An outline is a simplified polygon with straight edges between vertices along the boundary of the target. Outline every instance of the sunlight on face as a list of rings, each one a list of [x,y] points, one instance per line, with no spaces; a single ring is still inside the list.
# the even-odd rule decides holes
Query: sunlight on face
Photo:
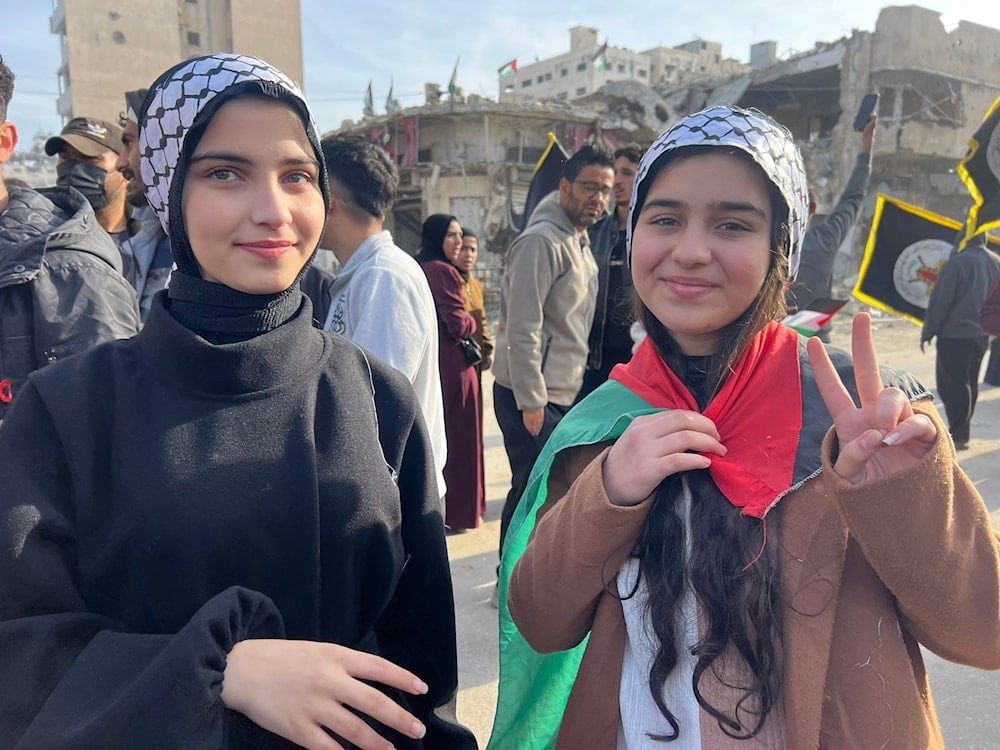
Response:
[[[226,103],[217,111],[192,155],[185,178],[182,208],[186,232],[204,278],[250,294],[272,294],[290,287],[319,242],[325,219],[325,207],[319,184],[319,166],[299,115],[285,103],[259,98],[240,98]]]
[[[603,217],[613,192],[614,171],[609,167],[593,164],[583,167],[575,180],[570,181],[565,178],[560,180],[560,202],[569,219],[576,228],[581,231],[592,225]]]
[[[446,258],[453,263],[457,261],[462,245],[462,230],[460,224],[453,219],[450,223],[443,242],[443,252]]]
[[[138,124],[129,120],[124,123],[122,138],[123,150],[116,158],[115,165],[115,170],[121,174],[127,181],[127,187],[130,197],[144,194],[145,188],[140,177],[140,156],[138,144]]]
[[[683,158],[665,167],[652,182],[640,211],[632,239],[632,272],[637,294],[653,314],[668,329],[686,355],[713,354],[720,331],[744,313],[754,301],[770,268],[773,211],[765,177],[759,167],[732,153],[709,153]]]
[[[478,239],[474,237],[463,237],[463,239],[456,264],[463,272],[471,272],[476,263],[478,255]]]

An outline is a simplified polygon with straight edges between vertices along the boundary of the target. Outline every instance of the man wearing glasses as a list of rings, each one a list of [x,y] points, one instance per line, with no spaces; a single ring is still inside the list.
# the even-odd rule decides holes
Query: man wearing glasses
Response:
[[[591,252],[587,229],[605,215],[613,189],[614,159],[611,151],[586,145],[566,162],[558,189],[542,200],[531,214],[526,228],[508,249],[503,277],[494,368],[494,407],[512,472],[512,485],[502,511],[500,547],[538,453],[558,421],[570,409],[580,388],[588,356],[588,338],[594,314],[597,289],[597,267]]]

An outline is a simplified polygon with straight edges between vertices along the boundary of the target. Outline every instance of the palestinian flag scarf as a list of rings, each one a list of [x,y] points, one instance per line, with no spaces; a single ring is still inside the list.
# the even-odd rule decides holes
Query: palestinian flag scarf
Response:
[[[719,391],[702,413],[716,424],[722,443],[729,450],[725,456],[712,455],[709,473],[723,495],[746,515],[760,519],[791,487],[797,443],[802,424],[802,405],[797,333],[773,321],[754,338]],[[659,356],[651,340],[647,336],[631,361],[614,369],[610,376],[656,408],[700,411],[694,397],[680,379]]]

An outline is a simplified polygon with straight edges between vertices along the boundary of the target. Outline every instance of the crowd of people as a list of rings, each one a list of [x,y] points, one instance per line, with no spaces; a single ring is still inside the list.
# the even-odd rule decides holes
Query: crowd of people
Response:
[[[75,117],[44,148],[58,159],[58,185],[38,190],[0,183],[0,679],[0,746],[18,748],[476,748],[476,737],[458,721],[455,605],[445,537],[479,528],[487,517],[483,440],[483,371],[492,371],[493,405],[513,477],[501,514],[497,588],[501,681],[490,749],[704,747],[942,747],[943,743],[918,644],[970,666],[1000,669],[1000,538],[955,453],[967,445],[976,384],[947,381],[949,364],[977,374],[990,335],[1000,335],[1000,262],[977,242],[945,265],[920,341],[936,340],[947,428],[928,390],[910,374],[879,366],[867,315],[854,318],[850,354],[781,325],[789,303],[829,295],[833,255],[858,214],[869,176],[877,116],[865,127],[856,171],[831,217],[809,224],[814,208],[801,155],[788,129],[760,112],[722,104],[684,116],[648,146],[587,144],[566,160],[558,188],[539,203],[506,253],[497,320],[488,320],[483,286],[474,274],[481,238],[456,216],[436,212],[423,221],[419,247],[404,251],[386,227],[399,185],[398,167],[383,149],[361,136],[320,134],[298,85],[266,61],[223,52],[178,62],[145,88],[125,93],[121,123]],[[0,165],[17,145],[16,127],[5,119],[15,76],[0,59]],[[335,275],[313,263],[322,250],[337,258]]]

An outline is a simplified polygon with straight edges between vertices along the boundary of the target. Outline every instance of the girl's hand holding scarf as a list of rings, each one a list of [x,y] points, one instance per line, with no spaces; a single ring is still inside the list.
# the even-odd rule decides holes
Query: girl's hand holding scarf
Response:
[[[726,449],[712,420],[697,412],[681,409],[672,409],[663,412],[636,418],[612,447],[605,460],[603,478],[606,492],[612,504],[622,506],[636,505],[649,497],[664,478],[678,472],[705,469],[711,464],[711,459],[698,453],[725,455]]]
[[[915,413],[905,394],[897,388],[884,388],[872,336],[870,316],[864,312],[854,317],[852,332],[852,353],[854,369],[861,406],[855,404],[836,372],[819,338],[810,338],[807,345],[810,359],[821,395],[832,417],[840,448],[834,470],[852,484],[858,485],[903,472],[913,467],[929,451],[937,437],[937,428],[927,416]]]

